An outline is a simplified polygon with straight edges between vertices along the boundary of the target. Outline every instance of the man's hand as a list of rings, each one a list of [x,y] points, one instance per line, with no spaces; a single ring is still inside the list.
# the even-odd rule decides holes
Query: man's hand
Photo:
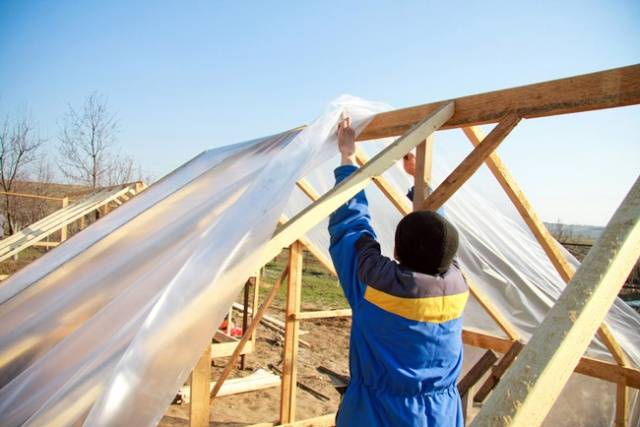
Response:
[[[341,165],[355,165],[355,131],[351,126],[351,118],[343,113],[340,120],[337,133],[338,141],[338,145],[341,155]]]
[[[414,176],[415,178],[416,159],[414,154],[410,152],[403,157],[403,165],[405,172],[409,174],[410,176]]]

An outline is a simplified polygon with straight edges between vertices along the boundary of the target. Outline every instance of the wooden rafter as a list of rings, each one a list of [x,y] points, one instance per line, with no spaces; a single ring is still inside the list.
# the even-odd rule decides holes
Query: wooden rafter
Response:
[[[498,122],[508,111],[513,111],[523,118],[529,118],[549,116],[626,106],[640,103],[640,65],[633,65],[619,68],[588,74],[463,97],[455,98],[456,112],[441,128],[445,129]],[[425,116],[436,109],[443,101],[431,103],[382,113],[375,116],[358,138],[360,140],[375,139],[400,135]]]
[[[429,196],[422,204],[422,209],[427,210],[437,210],[478,170],[485,160],[489,157],[521,120],[515,113],[508,113],[489,134],[449,175]]]

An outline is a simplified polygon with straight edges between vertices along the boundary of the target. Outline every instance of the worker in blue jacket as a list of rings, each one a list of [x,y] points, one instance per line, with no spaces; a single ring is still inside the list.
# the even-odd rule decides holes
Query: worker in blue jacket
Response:
[[[330,253],[345,295],[353,311],[349,359],[351,379],[337,414],[336,426],[463,426],[461,402],[455,383],[462,367],[462,315],[468,296],[468,288],[460,271],[453,261],[458,245],[458,232],[445,218],[435,212],[421,211],[412,213],[403,218],[397,226],[395,238],[395,261],[383,256],[372,227],[365,192],[361,191],[331,215],[329,229],[331,238]],[[342,157],[341,166],[335,170],[336,185],[357,170],[354,160],[355,150],[355,134],[348,117],[343,117],[338,128],[338,142]]]

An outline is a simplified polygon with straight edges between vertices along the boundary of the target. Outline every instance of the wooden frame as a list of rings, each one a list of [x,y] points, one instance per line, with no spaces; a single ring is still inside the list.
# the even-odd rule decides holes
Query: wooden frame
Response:
[[[118,201],[122,205],[121,198],[133,196],[144,189],[144,183],[136,183],[129,185],[121,186],[101,191],[69,205],[69,198],[53,198],[42,196],[30,196],[40,199],[50,199],[61,200],[62,208],[16,233],[0,241],[0,263],[31,246],[45,246],[50,247],[59,245],[68,238],[68,225],[79,219],[84,225],[84,217],[91,212],[102,209],[105,215],[110,203]],[[57,242],[43,242],[43,240],[59,231],[61,232],[61,240]],[[30,195],[20,194],[22,198]]]
[[[264,264],[286,247],[303,238],[304,233],[367,185],[371,179],[403,215],[410,212],[408,201],[383,179],[382,173],[404,154],[425,141],[434,130],[461,127],[476,148],[422,204],[422,209],[437,209],[485,162],[490,168],[561,275],[567,280],[572,275],[565,260],[560,256],[555,243],[494,151],[521,119],[617,107],[640,103],[640,64],[601,72],[444,101],[377,114],[357,139],[364,140],[406,134],[368,162],[361,152],[355,154],[361,169],[326,194],[320,195],[303,179],[297,185],[314,202],[291,220],[284,220],[261,255]],[[580,327],[578,332],[570,332],[572,340],[579,336],[582,345],[570,350],[572,357],[568,363],[555,367],[553,372],[561,372],[563,380],[574,372],[618,384],[617,413],[616,422],[621,425],[627,418],[627,387],[640,388],[640,370],[628,366],[617,351],[620,347],[606,331],[603,336],[617,363],[611,363],[586,357],[582,353],[614,298],[616,286],[611,284],[624,275],[626,265],[632,257],[628,245],[621,249],[628,255],[615,266],[595,262],[591,255],[584,261],[582,271],[589,264],[610,272],[605,283],[606,304],[599,303],[598,321],[589,323],[594,328]],[[491,394],[483,412],[491,415],[494,422],[499,410],[505,408],[505,392],[518,378],[516,367],[535,362],[535,368],[544,366],[537,360],[524,358],[530,348],[545,348],[543,356],[561,351],[566,353],[568,345],[556,342],[556,349],[551,349],[534,337],[543,335],[548,329],[543,327],[554,312],[566,315],[571,311],[559,301],[519,356]],[[482,306],[504,331],[507,339],[468,329],[463,330],[463,343],[507,354],[520,337],[516,330],[478,291],[471,281],[471,291]],[[288,300],[286,322],[292,326],[303,320],[350,315],[350,310],[332,310],[312,312],[299,312],[298,300],[292,296],[291,307]],[[563,294],[576,293],[585,286],[585,273],[578,272]],[[482,137],[475,125],[500,122],[486,138]],[[313,420],[297,421],[289,411],[288,416],[280,415],[291,425],[314,425]],[[418,150],[424,150],[424,160],[420,159],[420,176],[427,177],[428,151],[422,147]],[[526,402],[542,414],[549,408],[538,404],[541,399],[535,396]],[[291,407],[291,394],[295,395],[295,380],[283,397]],[[518,405],[511,405],[508,417],[515,417],[524,412]],[[632,232],[627,230],[628,241],[637,244],[639,226]],[[296,295],[301,285],[297,280],[290,279],[291,295]],[[293,357],[291,367],[295,364],[295,345],[285,342],[285,347]],[[332,425],[334,414],[321,417],[323,425]],[[609,233],[616,236],[622,229],[618,227]],[[592,313],[594,308],[589,305],[587,312]],[[287,339],[296,339],[294,332]],[[477,418],[477,425],[485,425]],[[565,356],[561,359],[566,362],[570,359]]]

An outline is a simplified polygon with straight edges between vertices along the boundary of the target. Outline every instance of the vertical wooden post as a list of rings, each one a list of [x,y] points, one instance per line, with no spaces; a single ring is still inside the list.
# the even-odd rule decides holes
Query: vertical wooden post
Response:
[[[83,230],[85,228],[86,224],[85,216],[82,216],[79,220],[79,231]]]
[[[254,279],[254,286],[252,306],[251,305],[252,311],[252,316],[251,325],[255,320],[256,316],[259,305],[259,295],[260,283],[262,276],[263,271],[261,269]],[[251,335],[251,339],[252,347],[255,351],[256,345],[256,340],[257,332],[253,332]]]
[[[242,332],[243,336],[246,333],[248,324],[249,295],[249,288],[251,284],[255,282],[255,278],[251,277],[245,284],[243,291],[243,302],[242,325]],[[243,370],[245,369],[245,355],[243,354],[240,359],[240,369]]]
[[[210,406],[210,401],[209,397],[210,389],[211,361],[211,347],[209,343],[207,347],[191,373],[190,386],[189,427],[208,427],[210,414],[209,410]]]
[[[68,236],[68,224],[65,224],[61,229],[60,242],[62,242],[66,240]],[[67,196],[62,199],[62,209],[66,208],[68,205],[69,200]]]
[[[617,384],[616,397],[616,403],[615,426],[618,427],[627,427],[629,424],[629,415],[628,406],[629,401],[628,390],[625,383],[623,382]]]
[[[300,311],[301,299],[301,287],[303,255],[301,244],[296,240],[290,247],[288,288],[286,302],[286,315],[284,348],[283,361],[283,369],[281,391],[280,424],[295,422],[296,396],[297,368],[296,364],[297,359],[299,332],[299,321],[295,319],[295,315]]]
[[[419,210],[423,202],[429,194],[429,186],[431,178],[432,160],[433,135],[431,135],[416,147],[416,164],[414,182],[413,211]]]

